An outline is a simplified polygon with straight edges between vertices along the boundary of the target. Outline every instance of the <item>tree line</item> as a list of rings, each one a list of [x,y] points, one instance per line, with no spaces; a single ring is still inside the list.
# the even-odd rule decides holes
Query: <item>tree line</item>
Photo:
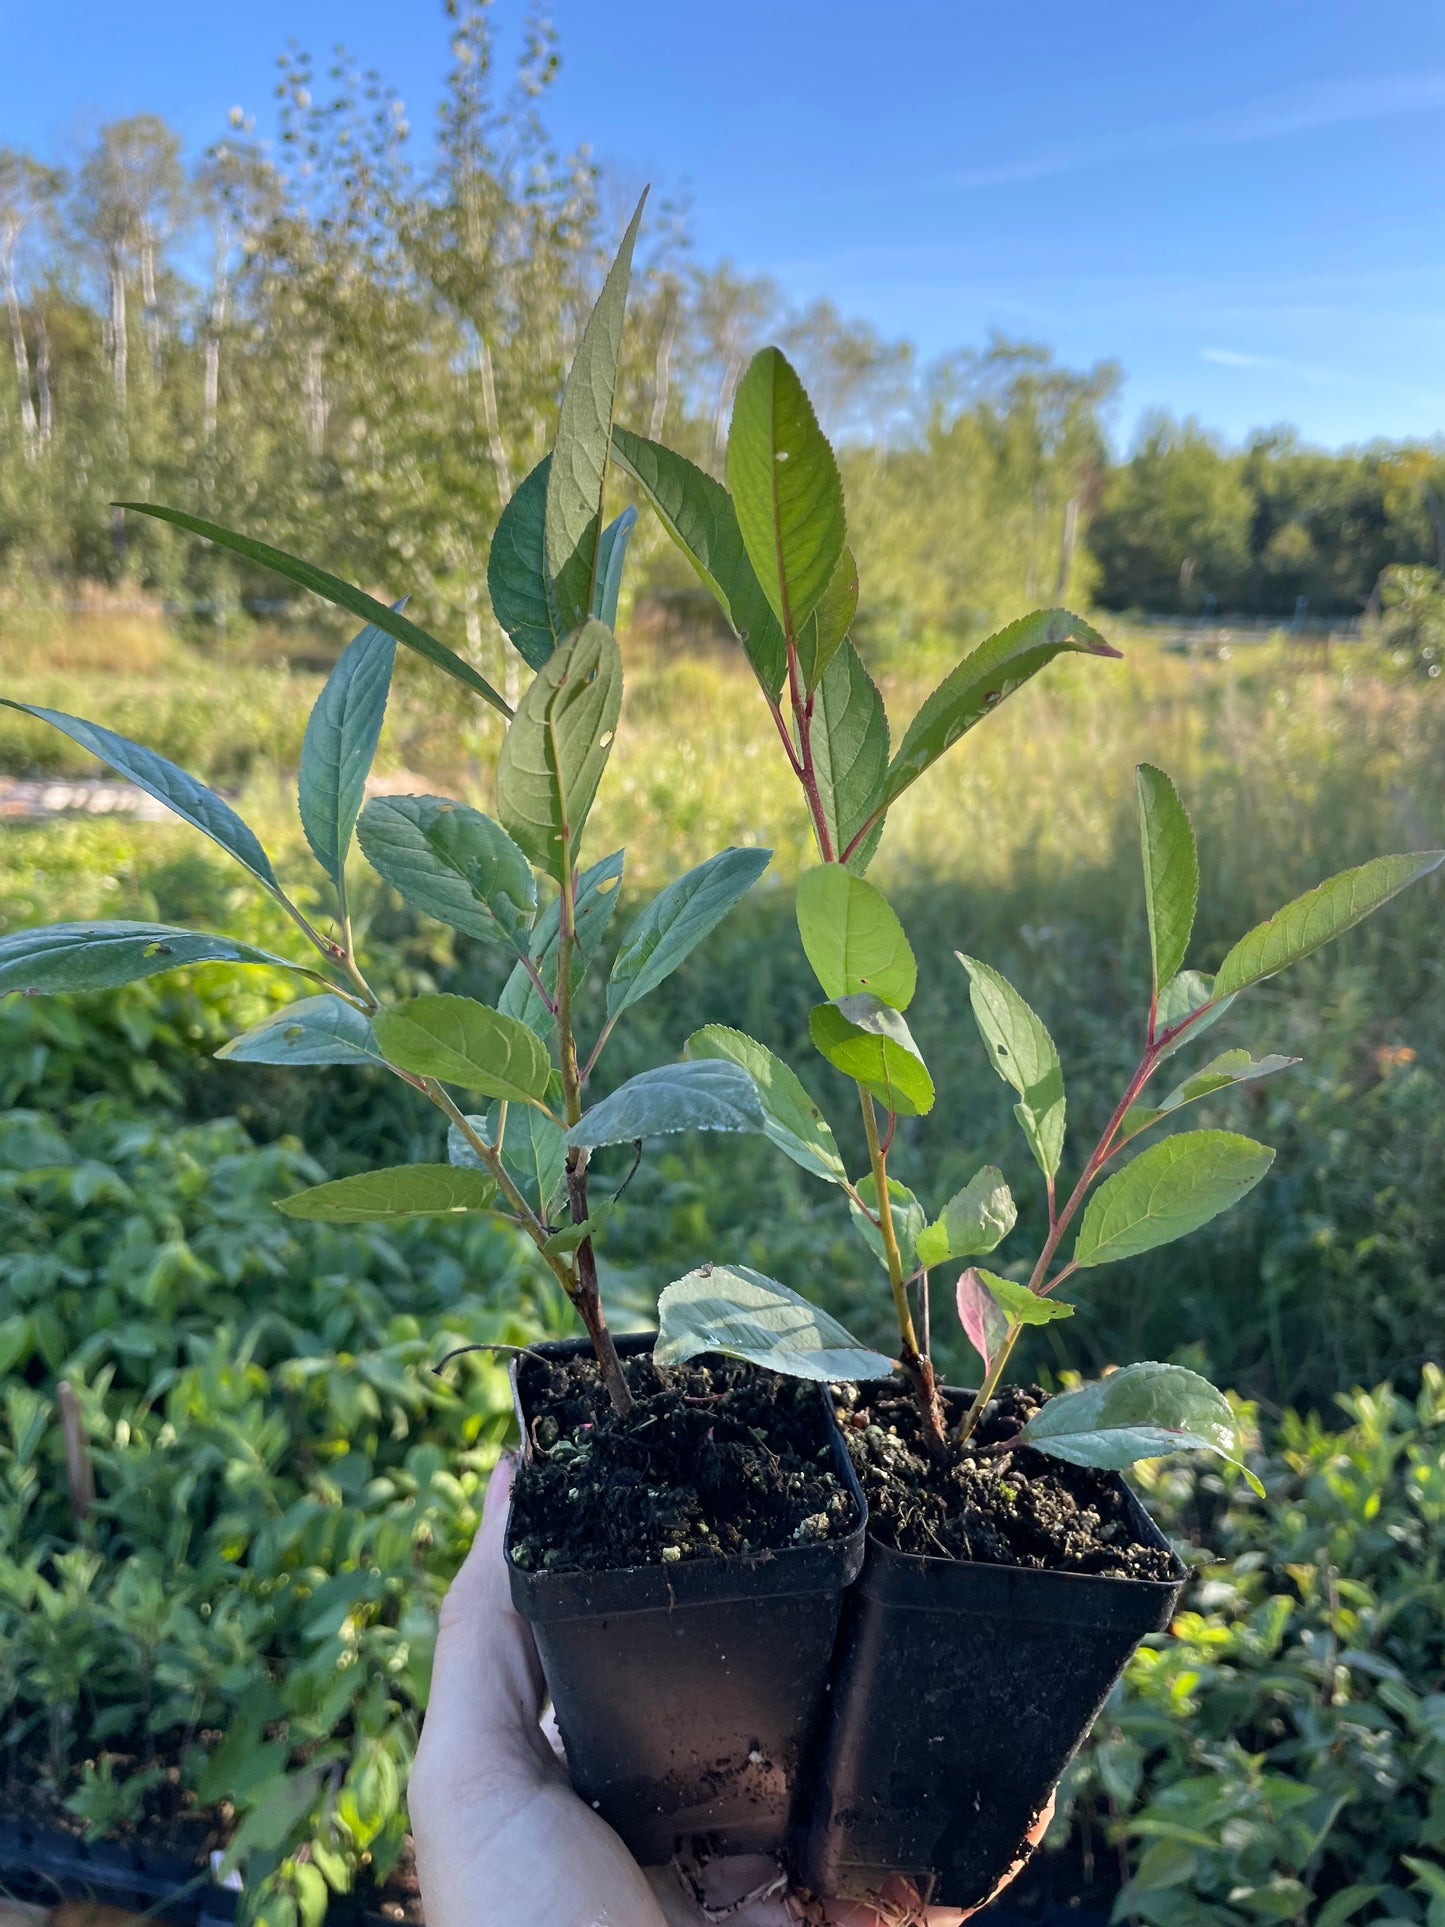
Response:
[[[551,28],[529,20],[514,67],[499,72],[486,8],[450,0],[448,69],[434,140],[420,144],[381,77],[294,53],[280,59],[269,141],[241,114],[197,160],[155,114],[103,124],[71,168],[0,146],[0,273],[11,351],[0,385],[0,593],[65,595],[81,582],[133,583],[222,620],[277,587],[167,528],[120,515],[115,499],[162,500],[237,526],[414,602],[427,621],[450,621],[478,661],[501,655],[484,588],[488,535],[506,498],[544,450],[565,372],[628,199],[584,154],[561,154],[548,135],[544,106],[560,58]],[[1038,346],[999,338],[931,365],[825,302],[790,310],[768,280],[693,258],[684,207],[664,200],[652,210],[630,310],[619,417],[719,472],[732,399],[750,353],[768,338],[794,358],[843,457],[872,644],[968,634],[1036,603],[1065,599],[1160,613],[1354,616],[1376,605],[1383,572],[1402,565],[1445,566],[1445,453],[1425,442],[1326,455],[1274,430],[1233,451],[1193,423],[1150,420],[1126,459],[1111,458],[1106,426],[1121,374],[1112,362],[1071,371]],[[685,586],[676,562],[644,517],[638,571],[658,592]]]

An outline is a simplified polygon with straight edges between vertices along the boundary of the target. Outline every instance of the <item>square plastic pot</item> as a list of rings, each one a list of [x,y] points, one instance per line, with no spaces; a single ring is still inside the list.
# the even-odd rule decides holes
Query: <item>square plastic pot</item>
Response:
[[[859,1899],[873,1895],[890,1872],[904,1873],[930,1904],[966,1908],[981,1904],[1019,1856],[1027,1833],[1141,1639],[1170,1624],[1186,1572],[1154,1581],[1022,1568],[899,1553],[869,1536],[863,1572],[846,1603],[833,1670],[828,1731],[822,1743],[800,1861],[801,1878],[815,1892]],[[1139,1539],[1158,1548],[1167,1544],[1132,1493],[1117,1480]]]
[[[744,1556],[686,1559],[676,1564],[591,1572],[526,1572],[509,1563],[512,1600],[534,1634],[576,1791],[593,1805],[643,1865],[664,1863],[689,1838],[703,1836],[718,1853],[782,1853],[817,1731],[844,1594],[862,1567],[867,1508],[823,1387],[819,1386],[819,1438],[831,1443],[833,1469],[855,1503],[857,1523],[847,1538]],[[530,1440],[526,1354],[513,1362],[512,1383],[523,1442]],[[586,1354],[587,1340],[542,1344],[531,1350],[554,1361]],[[624,1357],[651,1350],[653,1335],[618,1339]]]

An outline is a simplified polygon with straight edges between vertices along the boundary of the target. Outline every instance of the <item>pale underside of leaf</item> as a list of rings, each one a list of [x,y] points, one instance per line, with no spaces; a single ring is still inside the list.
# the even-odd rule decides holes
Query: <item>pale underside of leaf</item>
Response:
[[[396,647],[395,639],[369,624],[344,648],[311,712],[304,735],[298,775],[298,803],[303,830],[315,857],[340,888],[351,837],[363,802],[366,780],[376,751],[388,699]]]
[[[1047,1401],[1023,1428],[1019,1442],[1077,1464],[1118,1471],[1142,1458],[1159,1456],[1179,1450],[1208,1449],[1239,1465],[1240,1445],[1237,1424],[1227,1401],[1211,1384],[1184,1367],[1142,1361]],[[1258,1490],[1258,1480],[1245,1474]]]
[[[860,1344],[834,1319],[785,1286],[745,1266],[702,1266],[664,1289],[659,1302],[659,1335],[654,1356],[666,1368],[708,1351],[740,1358],[786,1375],[822,1381],[850,1381],[890,1377],[894,1362]]]
[[[800,1167],[825,1180],[840,1185],[846,1182],[846,1171],[831,1129],[793,1070],[764,1046],[739,1031],[712,1024],[690,1036],[686,1048],[689,1058],[721,1058],[741,1066],[753,1079],[764,1114],[764,1130],[770,1141]]]
[[[0,994],[12,991],[43,993],[71,993],[112,988],[182,966],[212,962],[266,965],[317,978],[318,972],[234,939],[162,924],[116,921],[62,924],[21,930],[0,936]]]
[[[766,1121],[753,1079],[739,1066],[716,1058],[659,1066],[639,1074],[587,1110],[566,1135],[569,1146],[591,1148],[696,1129],[729,1132],[764,1132]]]
[[[883,699],[851,641],[846,639],[827,667],[815,692],[811,736],[815,777],[835,858],[847,853],[847,868],[860,875],[866,868],[882,834],[882,816],[863,834],[876,809],[888,763],[890,739]]]
[[[503,829],[481,813],[444,797],[396,796],[371,798],[360,814],[358,832],[363,853],[376,872],[418,910],[471,937],[523,949],[536,899],[536,885],[525,855]]]
[[[217,1058],[244,1063],[306,1066],[348,1064],[387,1066],[367,1015],[337,996],[322,995],[296,1001],[220,1047],[215,1054]]]

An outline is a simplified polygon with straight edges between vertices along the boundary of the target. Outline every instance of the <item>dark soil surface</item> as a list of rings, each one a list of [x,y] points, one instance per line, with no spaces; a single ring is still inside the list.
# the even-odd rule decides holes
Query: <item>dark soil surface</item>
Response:
[[[837,1413],[868,1504],[870,1530],[886,1544],[904,1553],[950,1557],[985,1563],[1161,1580],[1176,1577],[1171,1554],[1159,1547],[1140,1544],[1116,1478],[1053,1459],[1027,1448],[999,1455],[977,1455],[974,1449],[1011,1437],[1046,1400],[1040,1388],[1009,1388],[990,1404],[968,1447],[954,1449],[948,1465],[935,1464],[922,1445],[916,1406],[908,1392],[895,1385],[841,1387]],[[951,1424],[963,1415],[957,1404],[948,1409]]]
[[[526,1571],[602,1570],[671,1563],[684,1558],[754,1553],[844,1537],[858,1525],[857,1505],[831,1465],[830,1429],[819,1386],[777,1375],[737,1361],[701,1357],[658,1377],[649,1353],[622,1361],[637,1406],[625,1422],[615,1418],[591,1355],[556,1361],[527,1358],[520,1379],[534,1456],[520,1466],[514,1488],[510,1551],[514,1563]]]

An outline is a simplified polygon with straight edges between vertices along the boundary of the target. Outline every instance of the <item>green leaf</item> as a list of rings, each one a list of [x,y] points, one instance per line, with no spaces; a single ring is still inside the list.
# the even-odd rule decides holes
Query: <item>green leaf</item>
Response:
[[[729,848],[684,874],[653,898],[627,932],[613,965],[607,996],[608,1017],[613,1018],[662,983],[709,934],[765,870],[773,854],[767,849]]]
[[[527,929],[536,906],[536,886],[527,859],[504,830],[481,812],[449,799],[427,796],[394,796],[369,799],[359,817],[358,834],[361,847],[372,868],[416,909],[471,937],[525,948]]]
[[[273,547],[183,511],[135,502],[119,502],[114,506],[146,514],[182,528],[289,579],[396,638],[458,680],[508,717],[511,709],[499,693],[455,653],[400,612],[325,571]]]
[[[164,757],[103,727],[58,711],[1,698],[0,703],[52,725],[217,844],[274,892],[279,887],[269,858],[252,830],[218,794]]]
[[[876,997],[865,993],[817,1006],[810,1013],[810,1034],[816,1050],[833,1066],[862,1085],[889,1110],[900,1115],[922,1115],[932,1108],[935,1093],[932,1080],[903,1017]]]
[[[599,547],[598,576],[592,614],[615,631],[622,578],[629,541],[637,520],[636,508],[630,506],[602,531]]]
[[[494,1181],[482,1171],[450,1165],[420,1165],[394,1167],[335,1180],[276,1201],[278,1208],[290,1216],[308,1220],[345,1224],[385,1221],[410,1217],[459,1214],[488,1208],[498,1193]]]
[[[845,546],[814,611],[800,627],[797,637],[797,651],[800,671],[806,691],[811,694],[848,635],[857,611],[859,592],[858,569],[851,550]]]
[[[1132,1136],[1182,1106],[1233,1085],[1255,1081],[1301,1063],[1299,1058],[1273,1054],[1254,1061],[1247,1050],[1235,1048],[1222,1053],[1185,1079],[1165,1096],[1156,1107],[1135,1104],[1125,1115],[1122,1126],[1126,1136]]]
[[[831,1129],[791,1068],[762,1045],[739,1031],[713,1024],[693,1033],[686,1045],[687,1056],[696,1059],[723,1059],[739,1065],[752,1077],[763,1112],[765,1132],[770,1141],[801,1168],[826,1181],[841,1185],[846,1182],[846,1171]]]
[[[827,666],[815,693],[811,735],[815,777],[834,853],[840,860],[848,850],[847,867],[859,875],[865,870],[882,834],[882,817],[863,835],[876,810],[888,762],[889,730],[882,698],[851,641],[846,640]]]
[[[1020,1432],[1017,1441],[1073,1464],[1118,1471],[1143,1458],[1157,1457],[1180,1450],[1210,1449],[1233,1464],[1240,1464],[1240,1443],[1234,1416],[1225,1398],[1200,1375],[1179,1366],[1148,1362],[1128,1366],[1102,1379],[1049,1399]],[[1250,1485],[1262,1493],[1258,1480],[1246,1471]]]
[[[505,1100],[539,1101],[545,1096],[551,1068],[545,1044],[527,1026],[470,998],[435,992],[420,996],[379,1013],[374,1020],[375,1037],[389,1062],[416,1075],[435,1078]]]
[[[63,924],[18,930],[0,937],[0,995],[13,990],[30,993],[70,993],[112,988],[182,966],[211,962],[262,964],[317,978],[315,971],[237,940],[164,924],[116,921]]]
[[[572,976],[574,991],[594,958],[617,905],[625,854],[618,850],[578,874],[574,910],[574,933],[576,948]],[[518,1018],[542,1037],[550,1038],[555,1025],[523,965],[519,962],[508,979],[497,1005],[504,1014]],[[555,993],[561,898],[554,898],[538,917],[532,931],[530,950],[534,966],[550,996]]]
[[[1199,875],[1196,845],[1188,815],[1168,775],[1149,764],[1139,764],[1136,770],[1146,900],[1155,993],[1171,981],[1183,966],[1197,906]]]
[[[1274,1160],[1274,1151],[1248,1138],[1223,1131],[1199,1131],[1172,1135],[1144,1150],[1097,1189],[1087,1202],[1073,1253],[1073,1263],[1083,1269],[1128,1258],[1184,1237],[1235,1204],[1261,1180]]]
[[[1417,1884],[1436,1899],[1445,1899],[1445,1866],[1423,1860],[1417,1856],[1402,1854],[1402,1862],[1416,1877]]]
[[[753,358],[743,376],[735,399],[727,451],[727,478],[745,548],[764,595],[787,636],[796,638],[824,596],[847,541],[842,485],[835,460],[796,372],[777,348],[768,347]]]
[[[519,1105],[508,1108],[500,1152],[504,1169],[546,1221],[561,1194],[565,1178],[566,1145],[563,1130],[557,1122],[533,1106]],[[451,1124],[448,1131],[447,1150],[450,1164],[482,1170],[481,1161],[459,1126]],[[495,1147],[499,1120],[499,1107],[492,1107],[485,1115],[468,1117],[468,1122],[488,1145]]]
[[[311,849],[334,883],[341,887],[345,863],[382,726],[389,693],[396,645],[395,639],[369,624],[348,644],[335,664],[309,717],[302,744],[298,781],[298,799],[302,826]]]
[[[1155,1028],[1156,1040],[1198,1012],[1204,1013],[1176,1038],[1164,1044],[1158,1054],[1158,1062],[1162,1063],[1185,1045],[1196,1040],[1228,1011],[1235,999],[1231,996],[1222,998],[1216,1003],[1211,1002],[1214,979],[1206,973],[1182,970],[1158,994]]]
[[[358,1063],[385,1066],[386,1062],[376,1041],[369,1017],[338,996],[320,995],[296,1001],[217,1049],[216,1058],[247,1063],[308,1066]]]
[[[995,1360],[1009,1336],[1010,1320],[984,1281],[986,1275],[972,1267],[961,1272],[956,1288],[956,1302],[959,1318],[968,1341],[980,1358],[985,1376],[991,1371]]]
[[[887,808],[967,731],[1058,655],[1067,651],[1115,658],[1120,654],[1087,622],[1065,610],[1049,610],[1025,616],[978,645],[926,699],[909,726],[891,764],[882,790],[881,807]]]
[[[986,1165],[948,1201],[938,1219],[924,1228],[917,1238],[918,1262],[930,1267],[957,1258],[986,1254],[995,1249],[1014,1227],[1018,1211],[1009,1188],[998,1168]]]
[[[586,327],[565,386],[547,482],[545,521],[545,552],[553,609],[559,631],[565,635],[589,620],[594,606],[605,479],[632,256],[646,198],[644,190]]]
[[[560,883],[575,863],[584,825],[609,755],[621,708],[622,668],[616,641],[604,624],[589,620],[553,652],[530,685],[503,740],[496,778],[498,812],[505,827],[529,859]]]
[[[541,1248],[545,1254],[562,1255],[574,1251],[587,1239],[596,1240],[610,1219],[614,1207],[612,1201],[602,1201],[592,1208],[585,1219],[580,1222],[565,1224],[546,1239]]]
[[[1314,1917],[1312,1927],[1342,1927],[1383,1890],[1379,1885],[1352,1884],[1332,1894]]]
[[[1214,982],[1214,996],[1233,995],[1307,955],[1357,923],[1408,886],[1445,862],[1445,850],[1381,857],[1334,876],[1296,899],[1244,936],[1225,956]]]
[[[1065,1093],[1058,1054],[1046,1026],[1000,973],[975,959],[956,952],[970,979],[970,996],[974,1017],[997,1072],[1021,1097],[1014,1111],[1042,1171],[1052,1180],[1058,1169],[1065,1133]]]
[[[747,556],[732,500],[720,483],[680,455],[621,427],[613,427],[613,452],[620,466],[640,486],[665,528],[718,603],[740,640],[765,694],[776,700],[786,680],[786,649],[781,629]]]
[[[659,1334],[653,1356],[666,1368],[708,1351],[736,1357],[785,1375],[823,1381],[872,1379],[892,1376],[894,1362],[860,1344],[838,1322],[780,1283],[744,1266],[701,1266],[665,1288],[659,1300]]]
[[[1072,1305],[1036,1294],[1026,1285],[1010,1280],[983,1268],[973,1268],[973,1275],[977,1277],[1012,1326],[1039,1326],[1072,1316],[1075,1311]]]
[[[805,953],[826,995],[833,1000],[866,992],[899,1011],[906,1009],[916,989],[917,965],[899,920],[880,890],[837,864],[824,864],[804,873],[797,888],[796,917]]]
[[[545,525],[548,478],[552,456],[545,455],[517,487],[502,510],[493,535],[487,566],[488,590],[494,616],[520,654],[535,672],[546,662],[560,638],[548,594],[545,555]]]
[[[909,1188],[899,1180],[889,1177],[888,1184],[894,1231],[905,1276],[911,1276],[920,1264],[916,1251],[916,1239],[924,1227],[927,1215],[923,1206]],[[889,1268],[881,1228],[854,1200],[849,1199],[850,1215],[855,1228],[884,1270]],[[877,1210],[877,1186],[872,1174],[868,1173],[861,1180],[857,1188],[859,1195],[870,1210]]]
[[[753,1080],[742,1068],[719,1059],[662,1065],[636,1075],[588,1110],[567,1133],[568,1146],[592,1148],[696,1129],[731,1132],[764,1131],[765,1119]]]

